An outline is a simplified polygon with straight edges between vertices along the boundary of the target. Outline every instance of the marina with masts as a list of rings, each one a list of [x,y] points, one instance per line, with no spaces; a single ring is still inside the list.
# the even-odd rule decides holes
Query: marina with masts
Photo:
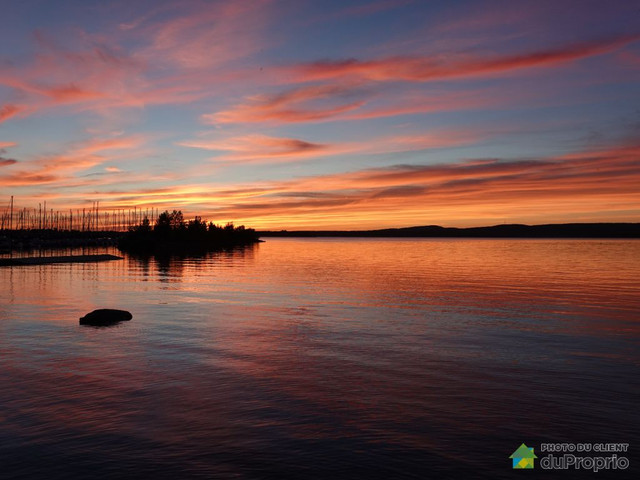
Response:
[[[146,207],[133,206],[126,208],[100,208],[100,201],[93,201],[90,207],[79,208],[64,210],[54,208],[46,201],[39,203],[37,207],[21,207],[15,204],[13,195],[10,200],[2,210],[0,216],[0,231],[25,230],[42,230],[65,231],[92,232],[106,231],[111,232],[125,232],[141,223],[145,217],[150,219],[157,218],[160,209],[156,207]]]

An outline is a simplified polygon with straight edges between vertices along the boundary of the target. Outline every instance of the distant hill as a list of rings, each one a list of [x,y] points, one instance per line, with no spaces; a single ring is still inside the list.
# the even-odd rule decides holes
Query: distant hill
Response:
[[[527,225],[521,224],[506,224],[491,226],[466,228],[444,227],[435,225],[373,230],[349,231],[330,230],[306,231],[263,231],[257,232],[260,237],[452,237],[493,238],[640,238],[640,223],[569,223],[564,224]]]

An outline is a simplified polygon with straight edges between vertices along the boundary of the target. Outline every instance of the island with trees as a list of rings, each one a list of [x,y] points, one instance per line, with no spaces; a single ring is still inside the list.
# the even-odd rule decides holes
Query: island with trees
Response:
[[[126,252],[138,254],[178,254],[201,253],[223,249],[246,246],[260,242],[259,236],[255,230],[241,226],[235,226],[231,223],[222,226],[207,222],[198,217],[186,222],[181,211],[174,210],[170,212],[166,211],[160,214],[153,225],[146,216],[140,225],[132,228],[120,238],[118,245],[119,249]]]

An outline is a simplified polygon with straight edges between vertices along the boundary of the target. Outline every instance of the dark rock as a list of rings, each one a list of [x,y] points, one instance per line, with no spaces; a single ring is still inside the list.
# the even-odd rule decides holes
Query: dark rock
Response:
[[[108,325],[122,321],[127,321],[132,319],[132,314],[128,311],[113,309],[97,309],[80,318],[78,322],[82,325],[94,325],[101,326]]]

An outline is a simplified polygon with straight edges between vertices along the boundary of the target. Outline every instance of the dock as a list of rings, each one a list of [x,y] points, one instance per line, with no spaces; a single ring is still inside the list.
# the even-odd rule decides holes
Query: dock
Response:
[[[123,257],[107,254],[101,254],[97,255],[80,255],[58,256],[23,257],[19,258],[0,258],[0,266],[17,266],[40,265],[64,263],[84,263],[99,262],[115,260],[122,260]]]

